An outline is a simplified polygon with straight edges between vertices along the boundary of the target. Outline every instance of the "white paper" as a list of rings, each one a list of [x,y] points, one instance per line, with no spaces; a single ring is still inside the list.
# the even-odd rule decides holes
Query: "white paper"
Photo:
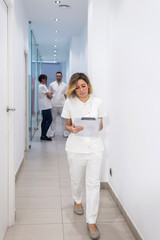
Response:
[[[82,130],[75,134],[79,136],[93,137],[97,137],[99,132],[100,125],[101,119],[90,120],[86,119],[88,120],[83,120],[80,118],[76,118],[75,121],[75,127],[78,126],[82,126],[85,128]]]

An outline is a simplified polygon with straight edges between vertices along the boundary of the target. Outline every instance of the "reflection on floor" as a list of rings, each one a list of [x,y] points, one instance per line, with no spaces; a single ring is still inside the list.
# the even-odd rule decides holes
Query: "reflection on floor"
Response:
[[[37,132],[33,142],[30,151],[26,153],[24,164],[21,170],[16,183],[16,223],[14,227],[8,229],[5,240],[90,240],[88,234],[85,221],[85,214],[81,216],[75,215],[73,211],[73,201],[71,197],[70,179],[69,170],[65,149],[65,143],[66,139],[61,134],[61,128],[59,124],[56,134],[52,142],[42,141],[38,140],[41,133]],[[134,239],[127,225],[107,190],[101,190],[100,206],[97,224],[101,234],[101,240],[134,240]]]

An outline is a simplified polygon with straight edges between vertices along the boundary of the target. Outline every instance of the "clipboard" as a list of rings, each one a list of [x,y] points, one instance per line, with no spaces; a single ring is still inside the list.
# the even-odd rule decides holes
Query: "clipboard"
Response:
[[[82,117],[81,120],[96,120],[96,118],[90,117]]]
[[[91,117],[84,117],[80,118],[75,118],[74,122],[75,126],[82,126],[85,128],[77,133],[76,134],[77,136],[88,137],[98,137],[99,133],[99,131],[101,119],[99,119]]]

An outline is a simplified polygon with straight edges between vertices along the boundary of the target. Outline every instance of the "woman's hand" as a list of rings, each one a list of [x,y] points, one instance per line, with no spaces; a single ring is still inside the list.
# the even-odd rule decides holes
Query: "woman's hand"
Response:
[[[75,127],[74,123],[70,128],[70,132],[75,133],[76,133],[84,129],[82,126],[79,126]]]
[[[66,128],[69,132],[73,133],[77,133],[85,128],[81,127],[83,126],[79,126],[75,127],[74,123],[73,125],[71,119],[66,119]]]
[[[52,94],[49,92],[46,93],[46,94],[49,99],[53,98],[52,97]]]

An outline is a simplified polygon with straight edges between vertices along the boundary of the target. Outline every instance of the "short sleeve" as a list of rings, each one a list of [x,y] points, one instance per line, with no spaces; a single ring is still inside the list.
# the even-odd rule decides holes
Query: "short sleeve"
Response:
[[[49,91],[48,90],[46,86],[45,85],[41,85],[40,89],[40,93],[41,92],[45,94]]]
[[[107,115],[107,111],[106,113],[104,105],[101,99],[100,100],[98,110],[98,117],[101,118],[108,116]]]
[[[64,104],[61,116],[62,117],[66,119],[71,119],[71,116],[69,108],[69,101],[68,98],[65,102],[65,104]]]

